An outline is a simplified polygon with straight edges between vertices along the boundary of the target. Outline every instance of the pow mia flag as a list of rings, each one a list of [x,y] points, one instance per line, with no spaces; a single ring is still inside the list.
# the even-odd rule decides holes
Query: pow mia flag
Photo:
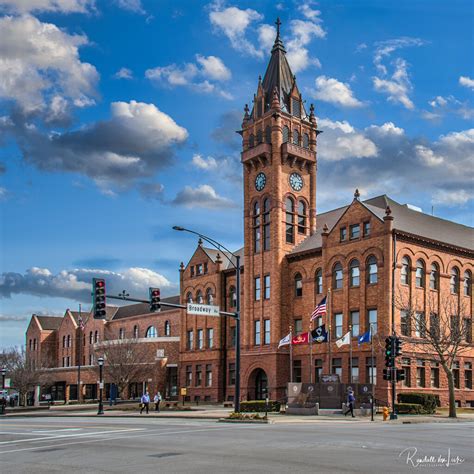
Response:
[[[311,333],[312,338],[313,342],[319,343],[328,342],[328,333],[325,328],[324,324],[312,330]]]

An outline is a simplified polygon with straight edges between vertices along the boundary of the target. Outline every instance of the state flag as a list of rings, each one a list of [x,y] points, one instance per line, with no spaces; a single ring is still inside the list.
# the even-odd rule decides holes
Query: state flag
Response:
[[[285,345],[289,345],[290,343],[290,334],[287,335],[279,341],[279,343],[278,348],[279,348]]]
[[[351,333],[349,332],[347,332],[344,336],[339,339],[335,341],[337,347],[339,348],[345,345],[349,345],[351,341]]]
[[[370,343],[371,341],[371,333],[370,328],[368,331],[359,336],[358,340],[358,344],[359,346],[364,343]]]
[[[303,333],[293,337],[292,340],[292,344],[295,345],[304,344],[308,344],[309,342],[309,334],[310,333],[306,332],[304,333]]]
[[[328,342],[328,334],[325,328],[325,324],[322,325],[312,330],[311,333],[312,338],[313,342],[319,343]]]

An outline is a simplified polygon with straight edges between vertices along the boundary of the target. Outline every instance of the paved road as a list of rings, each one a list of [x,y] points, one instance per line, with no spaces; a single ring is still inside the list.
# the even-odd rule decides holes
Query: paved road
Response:
[[[336,422],[296,423],[265,425],[226,424],[203,420],[95,418],[46,418],[12,418],[0,420],[0,469],[2,474],[13,473],[146,473],[288,473],[312,472],[331,473],[391,473],[418,472],[470,473],[474,471],[473,437],[474,423],[441,423],[402,425],[374,424],[349,420]],[[465,462],[437,465],[440,457],[447,457],[449,447],[452,460],[459,456]],[[419,457],[429,461],[414,467]],[[400,452],[412,447],[400,457]]]

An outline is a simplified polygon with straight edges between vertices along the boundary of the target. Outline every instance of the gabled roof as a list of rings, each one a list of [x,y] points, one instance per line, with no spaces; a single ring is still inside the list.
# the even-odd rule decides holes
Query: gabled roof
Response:
[[[59,328],[61,324],[63,318],[62,317],[54,316],[32,315],[35,316],[42,330],[55,330]]]
[[[240,256],[240,263],[243,267],[244,248],[243,247],[239,249],[232,254],[228,252],[224,251],[220,251],[216,249],[201,246],[202,250],[206,253],[213,263],[215,263],[217,259],[217,255],[219,255],[222,262],[222,269],[225,270],[229,269],[233,269],[236,264],[236,260],[235,256],[238,255]]]
[[[124,319],[135,316],[148,314],[152,314],[154,313],[150,313],[150,305],[147,303],[139,303],[130,305],[118,307],[112,319],[115,321],[116,320]],[[180,296],[176,295],[170,297],[162,298],[161,301],[173,304],[179,304]],[[170,311],[176,308],[170,307],[162,306],[160,312],[154,314],[158,315],[164,312]]]

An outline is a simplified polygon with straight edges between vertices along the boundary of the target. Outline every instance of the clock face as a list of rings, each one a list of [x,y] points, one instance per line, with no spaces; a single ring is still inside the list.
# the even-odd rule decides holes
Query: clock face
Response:
[[[262,172],[261,172],[256,176],[255,183],[255,187],[257,191],[261,191],[264,189],[266,182],[266,177],[264,173]]]
[[[289,182],[291,186],[291,188],[295,191],[300,191],[303,187],[303,183],[304,185],[303,179],[300,174],[299,174],[295,172],[290,174],[289,178]]]

